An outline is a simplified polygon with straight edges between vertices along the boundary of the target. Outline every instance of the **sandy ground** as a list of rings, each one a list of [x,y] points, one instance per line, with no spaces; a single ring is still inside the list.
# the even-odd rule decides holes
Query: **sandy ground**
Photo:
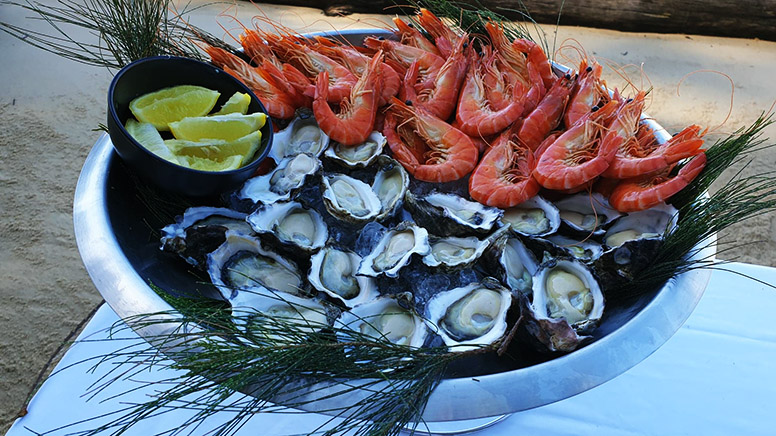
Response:
[[[0,96],[0,296],[5,303],[0,311],[0,432],[4,433],[20,408],[38,372],[68,334],[102,299],[82,266],[73,235],[72,214],[73,193],[83,160],[100,133],[92,130],[105,121],[107,87],[114,72],[66,61],[0,32],[0,53],[4,53],[0,79],[5,91]],[[562,26],[555,37],[553,27],[544,28],[554,46],[581,44],[590,56],[619,65],[631,65],[628,76],[640,87],[654,87],[648,112],[673,133],[692,123],[712,127],[717,137],[751,123],[763,111],[767,111],[776,98],[772,78],[776,65],[776,42],[678,35],[638,34]],[[776,214],[767,214],[734,226],[723,236],[739,246],[721,257],[776,267]],[[336,19],[325,17],[317,9],[260,6],[267,15],[296,30],[307,31],[372,27],[388,21],[388,17],[360,15]],[[239,32],[239,26],[227,16],[217,17],[229,4],[211,4],[193,13],[191,22],[227,39],[224,29]],[[13,6],[0,5],[0,21],[51,32],[45,24],[24,18],[31,14]],[[760,173],[776,169],[776,150],[756,155],[746,173]],[[259,6],[242,3],[227,10],[247,26]],[[612,85],[620,80],[610,69],[604,75]],[[776,139],[776,126],[766,130],[766,136]],[[696,72],[676,88],[686,74]]]

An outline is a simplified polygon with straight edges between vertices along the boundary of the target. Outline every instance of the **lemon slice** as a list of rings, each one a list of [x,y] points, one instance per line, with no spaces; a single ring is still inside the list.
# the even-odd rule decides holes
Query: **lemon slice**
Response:
[[[182,156],[179,158],[181,164],[190,168],[202,171],[208,171],[213,172],[233,170],[238,168],[241,166],[243,158],[240,156],[235,155],[227,157],[224,161],[220,161],[193,156]]]
[[[232,95],[226,103],[221,107],[219,111],[215,112],[214,115],[221,115],[233,113],[238,113],[243,115],[247,114],[248,109],[251,101],[250,94],[237,92]]]
[[[259,148],[261,137],[261,131],[254,131],[254,132],[232,141],[228,141],[217,139],[211,139],[200,141],[192,141],[173,139],[164,141],[166,146],[179,161],[187,156],[213,160],[218,161],[223,161],[232,156],[237,156],[241,157],[240,164],[247,163],[253,156]]]
[[[150,151],[160,157],[174,163],[178,163],[177,159],[165,144],[163,138],[157,130],[152,124],[144,122],[142,123],[131,118],[126,121],[125,127],[127,131],[137,142]]]
[[[221,93],[203,87],[190,85],[180,85],[159,90],[136,98],[130,102],[129,107],[134,116],[140,121],[151,123],[160,131],[165,131],[169,130],[168,124],[189,117],[197,117],[209,114]]]
[[[189,117],[179,121],[170,123],[169,127],[176,139],[192,141],[197,141],[207,139],[220,139],[228,141],[232,141],[259,130],[266,123],[266,115],[262,113],[255,113],[247,115],[235,114],[218,115],[199,117]]]

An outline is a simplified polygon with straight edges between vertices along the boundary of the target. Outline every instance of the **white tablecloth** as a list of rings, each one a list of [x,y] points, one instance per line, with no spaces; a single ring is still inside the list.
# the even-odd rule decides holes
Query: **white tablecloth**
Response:
[[[640,364],[609,382],[574,397],[543,407],[517,413],[478,434],[490,436],[505,435],[776,435],[776,329],[773,324],[776,313],[776,289],[727,271],[715,271],[700,303],[683,327],[664,345]],[[55,374],[48,379],[30,403],[27,415],[14,423],[6,436],[28,436],[35,432],[50,432],[60,435],[96,428],[110,417],[98,417],[121,410],[127,401],[146,402],[150,389],[142,389],[116,399],[110,396],[131,390],[140,382],[124,381],[111,385],[94,398],[87,394],[89,388],[110,370],[116,370],[115,365],[102,365],[90,372],[93,362],[78,363],[90,357],[108,354],[124,345],[122,341],[105,341],[106,329],[119,319],[106,304],[97,313],[57,366]],[[309,433],[330,418],[312,413],[293,414],[262,414],[254,416],[237,434],[254,436]],[[126,431],[126,436],[148,436],[175,428],[193,412],[176,411],[145,420]],[[724,268],[776,285],[776,269],[744,264],[729,264]],[[137,381],[159,380],[170,376],[151,369],[134,376]],[[193,433],[201,436],[222,421],[216,416]],[[434,428],[458,428],[457,423]]]

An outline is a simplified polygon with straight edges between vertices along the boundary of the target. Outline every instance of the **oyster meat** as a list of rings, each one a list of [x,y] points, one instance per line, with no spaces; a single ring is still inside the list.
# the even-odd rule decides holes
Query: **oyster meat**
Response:
[[[511,208],[505,210],[501,219],[504,223],[509,225],[514,232],[523,235],[531,237],[542,237],[556,232],[560,226],[560,214],[557,208],[551,203],[540,196],[536,196],[515,207]]]
[[[328,238],[328,229],[321,215],[313,209],[309,209],[296,201],[274,203],[261,207],[247,217],[247,221],[257,233],[270,235],[277,239],[280,243],[299,248],[307,252],[313,252],[324,246]]]
[[[461,287],[438,293],[428,301],[425,313],[430,328],[438,333],[448,347],[457,352],[466,351],[495,343],[504,337],[507,331],[507,313],[512,303],[511,293],[494,279],[486,278],[480,283],[474,283]]]
[[[427,327],[422,319],[412,308],[412,296],[408,293],[398,295],[379,297],[371,302],[357,306],[350,310],[342,313],[335,325],[343,329],[351,330],[370,337],[390,342],[394,344],[418,348],[424,344],[428,333]],[[345,342],[357,341],[361,338],[338,333],[339,340]]]
[[[362,168],[370,165],[381,155],[387,139],[379,132],[376,131],[371,133],[364,143],[353,146],[344,146],[337,142],[331,142],[324,154],[324,156],[348,168]]]
[[[355,274],[362,259],[358,254],[348,250],[342,250],[332,247],[325,247],[311,258],[311,266],[308,276],[308,280],[315,289],[343,302],[349,308],[371,301],[377,297],[379,293],[374,279],[366,276],[359,276]]]
[[[258,239],[229,231],[226,235],[226,240],[218,249],[208,255],[208,270],[212,283],[218,287],[224,297],[228,300],[232,300],[238,295],[240,290],[252,290],[263,288],[295,295],[303,295],[305,289],[303,277],[296,264],[271,251],[263,249]]]
[[[559,211],[562,224],[570,234],[582,237],[595,236],[601,236],[610,225],[622,215],[622,214],[611,207],[605,197],[599,193],[591,193],[584,192],[558,200],[555,204]]]
[[[618,247],[624,244],[625,242],[646,239],[661,239],[665,233],[675,227],[678,216],[678,212],[673,206],[663,203],[652,208],[646,210],[630,213],[619,220],[608,229],[604,236],[604,244],[609,247]]]
[[[382,209],[381,202],[370,186],[359,180],[343,174],[324,175],[321,187],[324,204],[328,212],[337,219],[352,223],[365,223],[375,218]]]
[[[287,201],[298,191],[302,188],[310,176],[316,174],[320,167],[320,162],[318,158],[306,153],[300,153],[280,160],[276,168],[264,175],[254,177],[246,181],[237,197],[244,199],[249,199],[255,203],[267,204],[282,201]]]
[[[482,256],[491,245],[501,237],[508,228],[507,226],[503,226],[485,239],[481,240],[475,236],[463,237],[438,237],[431,235],[429,237],[431,248],[430,252],[423,257],[423,263],[430,267],[440,267],[444,270],[449,271],[456,270],[471,266]]]
[[[539,265],[532,252],[527,249],[520,238],[513,236],[498,239],[489,250],[486,256],[490,266],[490,271],[505,284],[511,289],[526,294],[531,294],[533,286],[533,277],[537,272]]]
[[[358,270],[358,274],[374,277],[381,275],[392,277],[397,277],[400,269],[409,263],[414,253],[423,256],[428,254],[431,249],[429,243],[428,232],[423,228],[408,222],[403,222],[385,233],[372,250],[362,261]]]
[[[232,316],[235,324],[244,328],[250,339],[259,344],[268,341],[284,341],[296,343],[299,339],[299,334],[309,334],[330,327],[334,318],[334,311],[319,300],[301,297],[284,293],[274,292],[264,289],[240,292],[230,303],[232,307]],[[284,334],[287,328],[292,330]]]
[[[372,189],[375,193],[380,201],[382,207],[380,212],[376,218],[379,222],[393,217],[401,207],[410,182],[410,178],[404,167],[395,160],[385,155],[380,155],[376,162],[379,168],[372,184]]]

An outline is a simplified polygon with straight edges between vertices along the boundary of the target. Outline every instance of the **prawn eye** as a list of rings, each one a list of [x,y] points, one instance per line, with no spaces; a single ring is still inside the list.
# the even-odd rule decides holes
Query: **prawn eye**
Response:
[[[591,112],[595,112],[600,109],[598,105],[595,105],[591,107]]]
[[[381,41],[385,40],[385,37],[381,36],[380,35],[377,39]]]
[[[569,74],[567,74],[564,76],[566,80],[570,80],[571,79],[571,75]]]
[[[414,28],[415,26],[413,25],[415,24],[411,22],[407,24],[409,28]]]
[[[629,103],[633,101],[633,100],[634,99],[630,98],[625,102],[628,103]]]
[[[591,72],[593,70],[592,66],[588,66],[586,69],[586,72]]]
[[[408,106],[412,106],[412,101],[410,100],[406,100],[405,103]]]
[[[465,48],[469,47],[468,46],[468,42],[464,42],[466,43],[463,43],[462,47]]]

